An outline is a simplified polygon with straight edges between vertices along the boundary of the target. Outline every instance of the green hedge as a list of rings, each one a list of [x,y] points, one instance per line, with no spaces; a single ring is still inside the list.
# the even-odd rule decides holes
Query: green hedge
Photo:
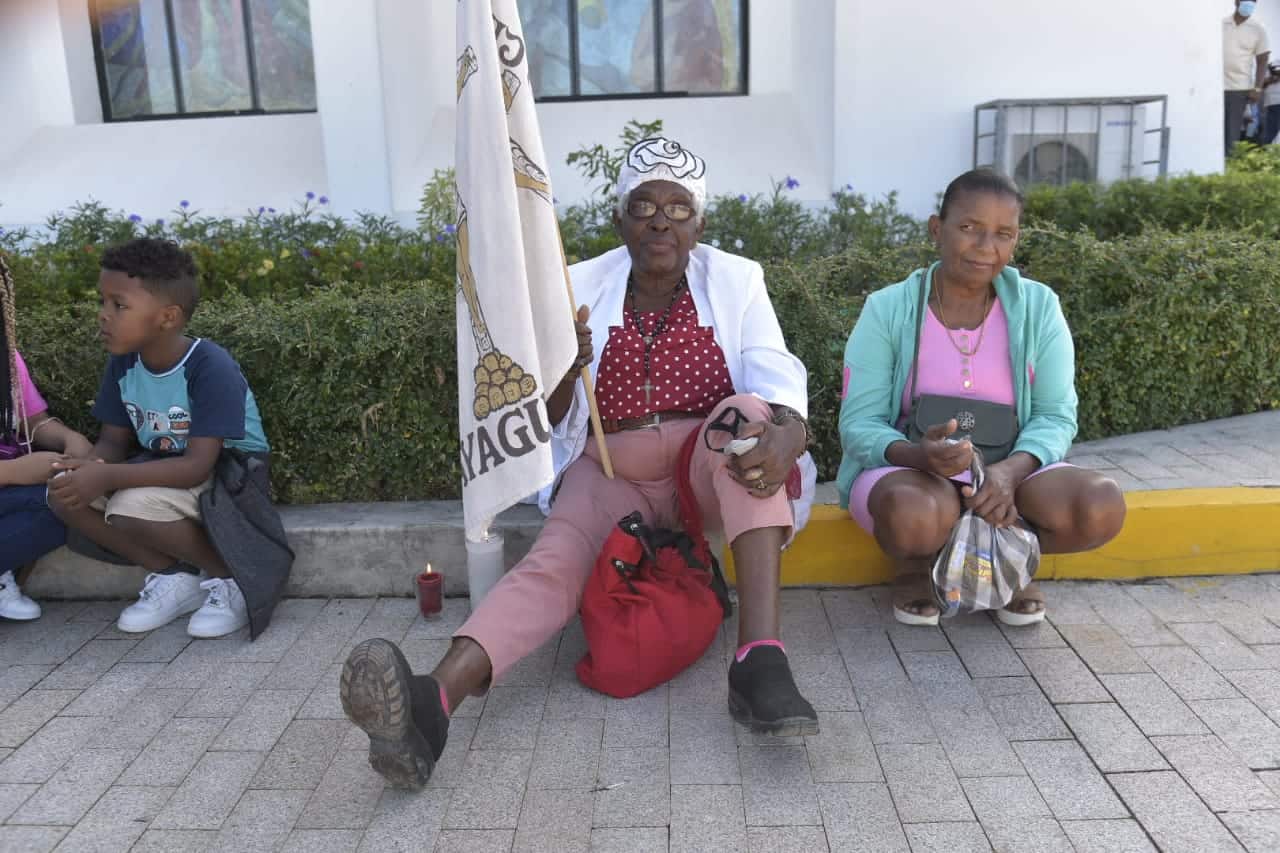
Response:
[[[1182,233],[1148,230],[1134,237],[1104,242],[1087,233],[1070,234],[1049,229],[1032,231],[1019,249],[1027,275],[1051,284],[1060,295],[1076,343],[1081,438],[1089,439],[1161,428],[1280,407],[1280,243],[1244,232],[1199,230]]]
[[[1106,187],[1078,182],[1064,187],[1035,187],[1028,192],[1023,224],[1033,226],[1054,226],[1069,231],[1084,229],[1103,239],[1135,235],[1150,227],[1178,231],[1201,228],[1224,229],[1248,229],[1269,239],[1280,237],[1280,174],[1263,171],[1247,172],[1234,170],[1225,174],[1180,176],[1153,181],[1135,180],[1117,182]]]
[[[306,300],[250,300],[237,294],[208,302],[199,310],[192,330],[227,346],[242,364],[258,397],[276,454],[275,484],[279,499],[292,503],[443,498],[458,492],[454,301],[453,283],[420,283],[377,286],[347,284],[318,291]],[[1031,228],[1018,252],[1026,274],[1051,284],[1060,293],[1077,345],[1082,439],[1166,427],[1280,406],[1280,243],[1228,231],[1167,232],[1155,230],[1105,243],[1088,233]],[[766,274],[776,309],[791,347],[810,369],[811,413],[818,441],[815,453],[823,478],[833,477],[841,453],[835,432],[844,344],[867,292],[903,277],[930,257],[926,245],[861,250],[811,261],[769,265]],[[93,432],[88,410],[104,359],[90,306],[26,305],[19,318],[23,351],[56,411],[82,430]]]
[[[268,437],[274,448],[273,478],[278,500],[289,503],[390,500],[442,497],[457,493],[459,480],[453,288],[423,284],[391,287],[341,286],[317,293],[306,301],[253,301],[234,295],[201,305],[190,330],[226,346],[239,361],[260,404]],[[54,411],[91,436],[95,427],[88,413],[105,360],[91,306],[27,307],[19,317],[21,347]]]

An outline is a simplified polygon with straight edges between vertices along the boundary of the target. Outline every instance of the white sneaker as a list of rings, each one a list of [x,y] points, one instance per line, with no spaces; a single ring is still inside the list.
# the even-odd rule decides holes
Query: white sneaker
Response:
[[[7,571],[0,575],[0,617],[21,621],[28,621],[38,619],[42,613],[40,605],[21,593],[19,586],[14,577],[12,571]]]
[[[144,632],[153,630],[199,608],[204,597],[200,582],[206,577],[203,573],[196,575],[184,572],[170,574],[148,574],[138,601],[123,610],[117,621],[118,629],[125,632]]]
[[[188,635],[199,638],[211,638],[225,636],[248,624],[247,604],[235,580],[228,578],[211,578],[200,583],[200,587],[209,592],[206,601],[192,616],[188,625]]]

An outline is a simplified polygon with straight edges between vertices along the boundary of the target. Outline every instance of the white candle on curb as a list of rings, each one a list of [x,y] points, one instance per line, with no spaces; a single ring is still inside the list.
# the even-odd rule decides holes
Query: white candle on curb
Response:
[[[483,540],[477,541],[467,538],[466,543],[469,592],[471,607],[473,611],[488,592],[501,578],[505,572],[504,539],[500,533],[490,532]]]

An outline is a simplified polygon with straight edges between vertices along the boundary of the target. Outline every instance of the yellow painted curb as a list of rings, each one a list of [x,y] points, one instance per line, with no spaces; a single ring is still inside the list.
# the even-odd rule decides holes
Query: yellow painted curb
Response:
[[[1238,487],[1127,492],[1128,512],[1122,534],[1102,548],[1082,554],[1045,556],[1036,577],[1043,579],[1126,579],[1162,576],[1242,573],[1280,570],[1280,489]],[[787,586],[852,586],[884,583],[892,579],[891,566],[872,537],[859,528],[839,506],[815,506],[808,525],[783,556],[783,584]],[[726,572],[732,577],[732,558],[726,554]]]

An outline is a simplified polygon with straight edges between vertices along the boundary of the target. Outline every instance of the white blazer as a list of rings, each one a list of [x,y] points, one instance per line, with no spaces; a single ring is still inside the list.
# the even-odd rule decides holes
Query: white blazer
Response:
[[[807,417],[807,372],[802,362],[789,352],[766,289],[762,267],[758,263],[699,243],[690,254],[686,275],[700,325],[710,325],[723,352],[735,392],[753,394],[770,403],[788,406]],[[594,383],[610,327],[624,324],[624,302],[631,261],[626,247],[619,247],[598,257],[569,267],[576,304],[590,307],[589,321],[594,351],[590,372]],[[576,383],[574,400],[562,421],[552,429],[552,449],[556,481],[539,493],[539,504],[545,514],[550,512],[550,498],[564,471],[582,454],[588,438],[589,414],[583,383]],[[796,503],[797,531],[808,514],[815,477],[805,476],[806,494]],[[814,466],[806,453],[800,463],[803,471]]]

